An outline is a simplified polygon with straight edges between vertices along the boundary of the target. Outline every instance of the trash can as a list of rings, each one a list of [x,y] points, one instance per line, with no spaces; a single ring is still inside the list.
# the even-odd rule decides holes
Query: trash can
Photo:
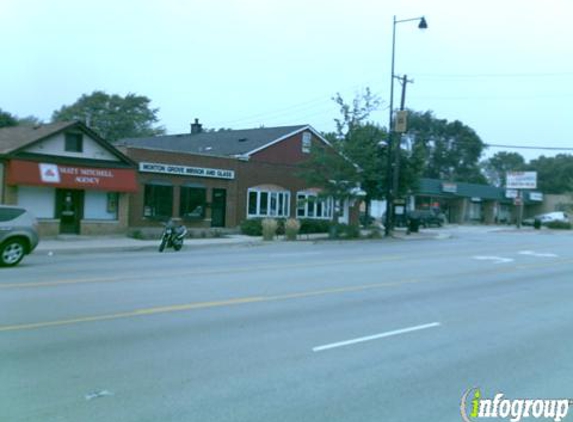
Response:
[[[408,232],[411,233],[415,233],[419,232],[420,220],[419,218],[414,217],[410,217],[408,220]]]
[[[539,218],[535,218],[534,221],[533,225],[535,229],[539,230],[540,229],[542,224],[541,225],[541,220]]]

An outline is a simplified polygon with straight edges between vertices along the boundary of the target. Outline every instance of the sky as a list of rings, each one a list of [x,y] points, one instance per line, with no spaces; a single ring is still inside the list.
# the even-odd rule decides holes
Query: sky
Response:
[[[0,37],[3,41],[0,71],[0,108],[19,117],[32,115],[49,122],[52,112],[96,90],[124,96],[131,92],[149,98],[168,134],[189,132],[189,124],[197,117],[206,128],[246,128],[309,124],[320,131],[333,131],[338,108],[332,99],[338,92],[349,103],[368,88],[382,99],[382,107],[371,115],[371,120],[387,127],[390,86],[393,16],[400,20],[425,16],[429,29],[419,30],[417,21],[396,23],[395,75],[406,75],[415,82],[407,85],[406,107],[419,111],[431,110],[438,119],[459,120],[474,129],[486,144],[573,148],[573,136],[570,129],[573,94],[573,0],[344,0],[317,1],[311,0],[96,0],[0,0]],[[565,151],[488,148],[487,156],[502,150],[519,152],[529,159]],[[395,106],[399,104],[400,84],[395,84]]]

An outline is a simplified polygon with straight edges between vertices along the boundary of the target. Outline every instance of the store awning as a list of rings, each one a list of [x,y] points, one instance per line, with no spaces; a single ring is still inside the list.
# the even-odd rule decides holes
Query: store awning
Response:
[[[96,190],[119,192],[137,192],[137,185],[136,170],[123,168],[89,167],[43,162],[37,162],[18,160],[11,160],[8,165],[7,180],[7,185],[23,185],[46,186],[61,188]]]

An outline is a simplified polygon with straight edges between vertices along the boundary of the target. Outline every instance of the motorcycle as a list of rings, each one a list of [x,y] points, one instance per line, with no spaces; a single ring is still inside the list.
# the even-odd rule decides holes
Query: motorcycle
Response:
[[[171,221],[165,225],[165,228],[161,237],[161,242],[159,248],[159,252],[163,252],[165,248],[172,248],[176,251],[179,251],[183,246],[184,239],[188,232],[185,226],[181,225],[177,226]]]

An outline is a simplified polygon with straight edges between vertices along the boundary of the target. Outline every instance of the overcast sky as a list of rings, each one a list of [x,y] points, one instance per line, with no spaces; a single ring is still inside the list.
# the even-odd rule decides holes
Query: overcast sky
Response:
[[[0,108],[20,117],[34,115],[48,122],[53,111],[76,101],[82,94],[100,90],[113,94],[135,93],[149,97],[168,133],[188,132],[190,122],[197,117],[207,128],[244,128],[308,123],[320,131],[334,130],[333,119],[339,115],[332,98],[338,92],[349,101],[368,86],[388,105],[393,15],[402,20],[425,15],[429,28],[422,32],[413,21],[396,25],[396,73],[415,79],[408,87],[406,106],[419,111],[432,110],[439,119],[460,120],[474,129],[485,143],[573,148],[571,129],[573,90],[573,0],[436,0],[336,0],[324,1],[302,0],[186,0],[0,0],[2,59],[0,67]],[[371,119],[385,126],[388,122],[388,111],[380,110]],[[517,150],[528,158],[553,152]],[[395,105],[399,102],[400,84],[396,84]]]

